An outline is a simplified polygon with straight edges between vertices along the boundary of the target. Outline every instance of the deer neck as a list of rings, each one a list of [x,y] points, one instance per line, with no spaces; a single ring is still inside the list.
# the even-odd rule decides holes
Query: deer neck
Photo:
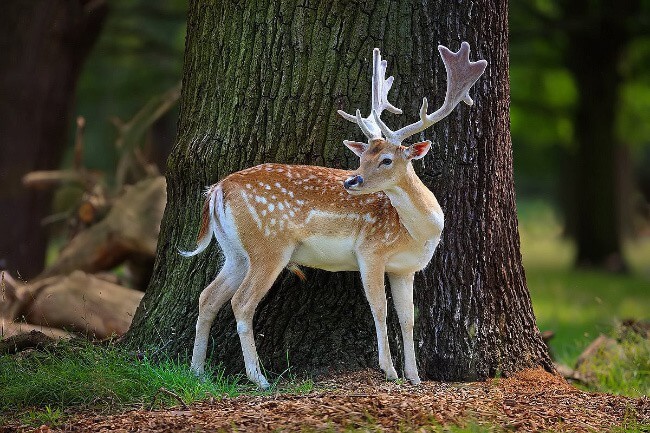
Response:
[[[434,195],[417,176],[410,162],[407,167],[407,174],[395,185],[383,191],[389,198],[393,206],[397,211],[401,222],[413,239],[426,241],[440,236],[443,228],[444,220],[442,209]]]

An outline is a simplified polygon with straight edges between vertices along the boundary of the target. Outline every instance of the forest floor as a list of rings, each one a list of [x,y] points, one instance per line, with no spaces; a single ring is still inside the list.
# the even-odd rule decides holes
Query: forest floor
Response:
[[[63,431],[68,432],[131,432],[138,431],[157,432],[244,431],[248,432],[287,431],[436,431],[458,431],[455,426],[470,426],[470,431],[574,431],[579,432],[602,431],[649,431],[650,427],[650,399],[645,397],[637,399],[607,394],[581,391],[560,378],[540,370],[526,370],[510,378],[493,379],[485,382],[459,383],[424,382],[419,386],[384,381],[378,371],[357,372],[319,381],[310,393],[301,395],[281,394],[266,396],[241,396],[233,398],[213,399],[181,408],[154,410],[133,410],[111,416],[85,412],[72,415],[61,425],[55,427],[43,426],[35,430],[43,432]],[[0,431],[14,431],[18,426],[7,426]]]

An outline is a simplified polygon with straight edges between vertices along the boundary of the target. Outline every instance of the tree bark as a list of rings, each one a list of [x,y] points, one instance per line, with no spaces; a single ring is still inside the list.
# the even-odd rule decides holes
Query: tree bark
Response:
[[[41,226],[41,220],[49,213],[51,193],[44,191],[28,191],[21,184],[21,177],[30,171],[58,168],[65,145],[67,131],[71,123],[70,117],[78,75],[82,64],[101,29],[107,9],[105,2],[82,0],[9,0],[3,2],[0,20],[0,132],[0,226],[8,229],[0,239],[0,267],[19,274],[24,278],[32,277],[43,269],[47,236]]]
[[[391,100],[407,114],[386,119],[390,125],[410,123],[416,118],[423,95],[431,98],[431,106],[442,103],[446,86],[444,67],[435,49],[440,42],[457,51],[463,39],[473,47],[472,59],[483,58],[490,62],[487,71],[471,92],[476,102],[475,107],[459,106],[453,114],[422,136],[434,141],[434,148],[417,168],[424,182],[435,192],[447,216],[441,244],[430,265],[416,277],[416,332],[420,372],[426,378],[464,380],[483,378],[539,365],[553,369],[535,323],[521,263],[514,196],[509,120],[507,2],[432,2],[382,1],[364,6],[356,3],[323,1],[304,6],[280,2],[244,3],[197,1],[190,4],[178,140],[168,164],[168,204],[162,223],[154,274],[127,338],[130,345],[161,347],[170,355],[191,353],[199,292],[213,279],[223,260],[215,242],[201,257],[182,259],[176,249],[193,247],[199,225],[203,189],[233,171],[262,162],[305,163],[356,169],[358,162],[340,141],[362,137],[357,127],[337,117],[336,109],[366,111],[370,103],[371,48],[380,47],[395,81]],[[284,272],[256,312],[254,327],[261,362],[268,371],[279,373],[288,367],[313,374],[378,366],[374,325],[357,273],[331,273],[309,269],[306,284]],[[228,371],[241,371],[243,362],[231,308],[224,307],[213,326],[211,352],[214,363],[224,363]],[[399,367],[402,358],[396,313],[389,318],[393,355]]]

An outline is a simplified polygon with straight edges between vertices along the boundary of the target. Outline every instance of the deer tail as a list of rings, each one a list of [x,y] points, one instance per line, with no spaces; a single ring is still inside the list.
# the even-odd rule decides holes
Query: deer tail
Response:
[[[189,251],[179,250],[179,252],[182,256],[187,257],[195,256],[205,250],[209,245],[218,225],[215,209],[219,209],[223,207],[223,191],[220,185],[209,188],[206,194],[207,196],[202,209],[202,213],[201,224],[197,240],[196,249]]]

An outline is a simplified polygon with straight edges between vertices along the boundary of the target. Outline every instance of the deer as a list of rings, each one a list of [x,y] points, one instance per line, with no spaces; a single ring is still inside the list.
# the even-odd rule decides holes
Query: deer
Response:
[[[420,383],[413,339],[414,317],[413,291],[414,275],[429,263],[440,240],[444,225],[443,211],[435,196],[417,176],[411,161],[422,159],[432,146],[429,140],[403,146],[404,140],[430,127],[450,114],[459,103],[474,104],[468,92],[485,70],[487,61],[469,61],[469,44],[463,41],[457,53],[442,45],[437,46],[447,72],[447,87],[444,102],[438,110],[428,115],[428,99],[423,98],[418,121],[393,131],[380,118],[384,111],[402,115],[402,110],[388,102],[388,93],[393,83],[393,77],[385,78],[387,64],[376,47],[373,52],[371,107],[369,116],[363,118],[358,108],[354,116],[338,109],[343,118],[356,124],[367,138],[367,142],[345,140],[344,144],[360,158],[359,168],[354,171],[306,165],[262,164],[233,173],[207,188],[196,248],[192,251],[179,251],[185,257],[195,256],[207,248],[213,237],[218,240],[225,262],[216,277],[200,294],[191,369],[198,376],[203,376],[210,328],[218,311],[230,300],[242,349],[247,377],[261,389],[268,389],[269,383],[261,370],[253,333],[253,318],[256,308],[285,267],[301,276],[300,266],[333,271],[358,271],[374,322],[378,347],[379,365],[388,380],[398,379],[389,348],[386,323],[387,301],[384,280],[387,274],[402,333],[405,377],[413,386]]]

